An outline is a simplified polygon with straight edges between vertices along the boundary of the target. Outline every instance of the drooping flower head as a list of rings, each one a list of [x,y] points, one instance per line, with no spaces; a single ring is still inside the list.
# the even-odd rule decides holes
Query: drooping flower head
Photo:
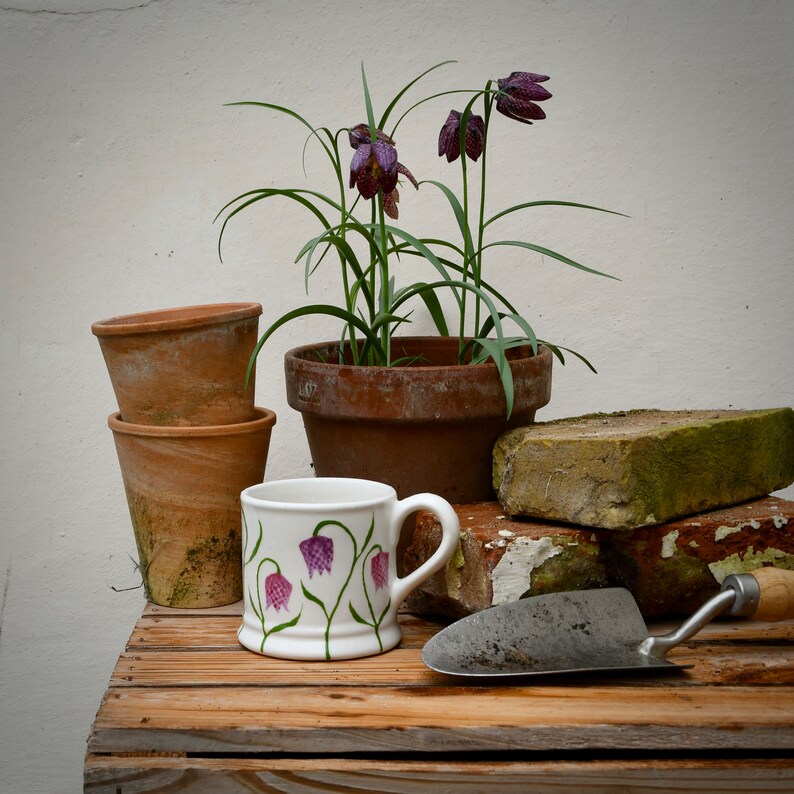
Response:
[[[288,609],[288,602],[292,589],[292,585],[285,576],[279,573],[272,573],[267,576],[265,580],[265,593],[266,609],[273,607],[279,612],[281,608]]]
[[[448,162],[452,162],[460,156],[460,127],[461,113],[452,109],[440,132],[438,147],[439,156],[446,155]],[[475,162],[482,153],[484,144],[484,133],[485,129],[483,118],[477,115],[470,114],[467,120],[465,138],[465,147],[466,155]]]
[[[496,107],[498,111],[510,118],[528,124],[532,124],[532,120],[538,120],[546,118],[545,112],[535,103],[549,99],[553,95],[538,83],[548,81],[548,76],[527,72],[512,72],[509,77],[497,80],[498,88],[502,93],[496,95]]]
[[[380,551],[372,557],[370,562],[371,570],[371,575],[377,591],[388,585],[389,563],[389,553],[385,551]]]
[[[300,550],[305,560],[310,579],[315,571],[321,574],[326,571],[330,574],[333,561],[334,552],[332,539],[319,535],[307,538],[299,544]]]
[[[376,130],[376,142],[372,142],[368,124],[359,124],[349,130],[349,139],[351,146],[355,151],[350,168],[350,187],[357,187],[362,197],[371,200],[382,189],[384,200],[384,210],[389,217],[396,219],[398,215],[397,204],[399,197],[397,192],[398,174],[405,175],[418,190],[418,183],[410,172],[397,159],[398,155],[392,139],[380,130]]]

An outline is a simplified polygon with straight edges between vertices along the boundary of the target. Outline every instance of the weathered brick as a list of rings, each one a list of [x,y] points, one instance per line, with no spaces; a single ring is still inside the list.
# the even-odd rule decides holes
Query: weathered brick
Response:
[[[725,509],[716,510],[654,526],[623,532],[586,529],[529,519],[511,520],[503,515],[497,502],[455,506],[461,525],[460,548],[447,566],[420,586],[409,598],[407,606],[417,612],[455,618],[528,595],[619,585],[627,587],[634,595],[644,617],[690,614],[719,590],[723,577],[769,565],[794,570],[794,501],[767,497]],[[414,570],[432,554],[440,541],[441,529],[432,513],[419,513],[414,539],[405,557],[406,571]]]
[[[408,607],[419,613],[458,617],[528,595],[605,586],[608,582],[599,556],[599,548],[594,531],[556,524],[511,520],[504,516],[497,501],[455,506],[461,525],[459,548],[446,567],[422,584],[408,599]],[[434,552],[440,540],[441,528],[433,514],[421,511],[418,516],[413,541],[405,555],[405,571],[413,571]]]
[[[604,560],[610,579],[632,591],[643,614],[649,616],[691,613],[707,599],[718,592],[722,581],[727,574],[742,573],[768,564],[794,570],[794,502],[771,496],[743,504],[628,532],[599,532]]]
[[[750,411],[635,411],[588,416],[537,424],[508,431],[497,442],[494,451],[494,486],[505,513],[606,529],[631,529],[650,525],[763,496],[794,483],[794,411],[790,408]]]

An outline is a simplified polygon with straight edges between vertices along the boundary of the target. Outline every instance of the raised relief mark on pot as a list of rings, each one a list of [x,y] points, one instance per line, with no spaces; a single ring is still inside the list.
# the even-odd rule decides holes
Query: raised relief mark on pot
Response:
[[[297,395],[300,400],[305,403],[314,405],[319,404],[319,396],[316,382],[312,381],[304,381],[297,386]]]

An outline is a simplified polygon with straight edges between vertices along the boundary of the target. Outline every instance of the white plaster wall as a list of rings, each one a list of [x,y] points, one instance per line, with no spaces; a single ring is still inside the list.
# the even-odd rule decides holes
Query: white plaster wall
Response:
[[[90,323],[115,314],[183,304],[251,299],[264,303],[266,322],[302,300],[302,269],[291,262],[301,243],[313,232],[301,214],[277,204],[252,210],[231,228],[222,265],[217,260],[214,215],[227,200],[246,189],[267,185],[306,186],[299,167],[304,134],[296,123],[262,110],[222,107],[225,102],[250,98],[294,106],[315,122],[336,128],[364,121],[358,63],[365,61],[374,99],[382,104],[411,77],[446,57],[460,60],[426,80],[427,92],[483,83],[517,69],[551,74],[548,120],[528,128],[497,117],[492,174],[503,192],[491,195],[492,208],[528,198],[556,198],[594,203],[628,213],[631,219],[563,209],[535,210],[502,227],[620,276],[621,283],[592,277],[511,249],[491,264],[490,276],[527,308],[540,334],[588,354],[600,370],[597,377],[575,363],[555,371],[552,403],[538,418],[631,408],[767,407],[794,404],[792,265],[794,5],[786,0],[599,0],[500,0],[479,3],[244,0],[8,0],[0,10],[0,233],[2,257],[1,503],[0,540],[0,792],[78,791],[86,736],[113,665],[144,603],[141,590],[113,591],[136,584],[135,550],[111,435],[104,422],[115,402]],[[278,334],[259,359],[257,402],[279,413],[268,469],[270,478],[304,474],[310,470],[302,429],[283,397],[281,356],[293,344],[337,335],[332,322],[308,319]],[[398,139],[400,158],[419,177],[457,182],[457,172],[435,156],[436,136],[451,104],[443,99],[417,113]],[[450,221],[432,190],[405,190],[401,207],[404,225],[427,231]],[[315,279],[311,300],[334,300],[329,268]],[[324,174],[310,157],[310,176]]]

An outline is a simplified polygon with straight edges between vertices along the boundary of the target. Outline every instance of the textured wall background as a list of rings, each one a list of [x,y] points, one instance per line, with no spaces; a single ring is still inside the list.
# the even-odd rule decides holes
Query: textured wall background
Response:
[[[304,132],[294,121],[258,109],[224,108],[226,102],[248,99],[287,104],[333,129],[364,121],[358,64],[365,62],[375,102],[382,105],[415,74],[448,57],[460,60],[430,76],[417,96],[454,86],[479,87],[516,69],[551,74],[547,121],[528,127],[497,119],[491,168],[493,209],[536,197],[583,201],[625,212],[631,219],[559,208],[538,209],[504,222],[504,235],[526,237],[621,277],[621,282],[598,279],[510,248],[490,265],[489,276],[527,310],[540,335],[583,352],[599,367],[597,377],[575,362],[555,370],[553,400],[538,419],[625,408],[767,407],[794,404],[791,299],[794,4],[783,0],[599,0],[496,0],[484,3],[245,0],[8,0],[0,10],[0,234],[2,238],[2,421],[0,557],[0,791],[9,792],[77,791],[88,730],[118,653],[143,605],[142,590],[113,591],[136,585],[135,549],[111,435],[105,423],[115,401],[90,323],[112,315],[174,305],[250,299],[264,303],[266,323],[303,299],[301,267],[290,263],[315,226],[285,204],[262,205],[233,223],[219,264],[213,216],[230,197],[259,186],[316,186],[326,174],[310,148],[308,183],[299,168]],[[300,420],[284,403],[281,357],[288,346],[337,335],[335,324],[312,318],[279,333],[260,358],[256,402],[279,413],[267,472],[271,479],[310,472]],[[452,105],[444,98],[417,111],[398,137],[400,158],[419,179],[459,179],[434,152],[439,128]],[[400,217],[407,228],[428,231],[451,226],[447,210],[430,189],[404,190]],[[335,299],[334,269],[326,268],[313,280],[310,301]],[[412,332],[429,329],[419,311]]]

